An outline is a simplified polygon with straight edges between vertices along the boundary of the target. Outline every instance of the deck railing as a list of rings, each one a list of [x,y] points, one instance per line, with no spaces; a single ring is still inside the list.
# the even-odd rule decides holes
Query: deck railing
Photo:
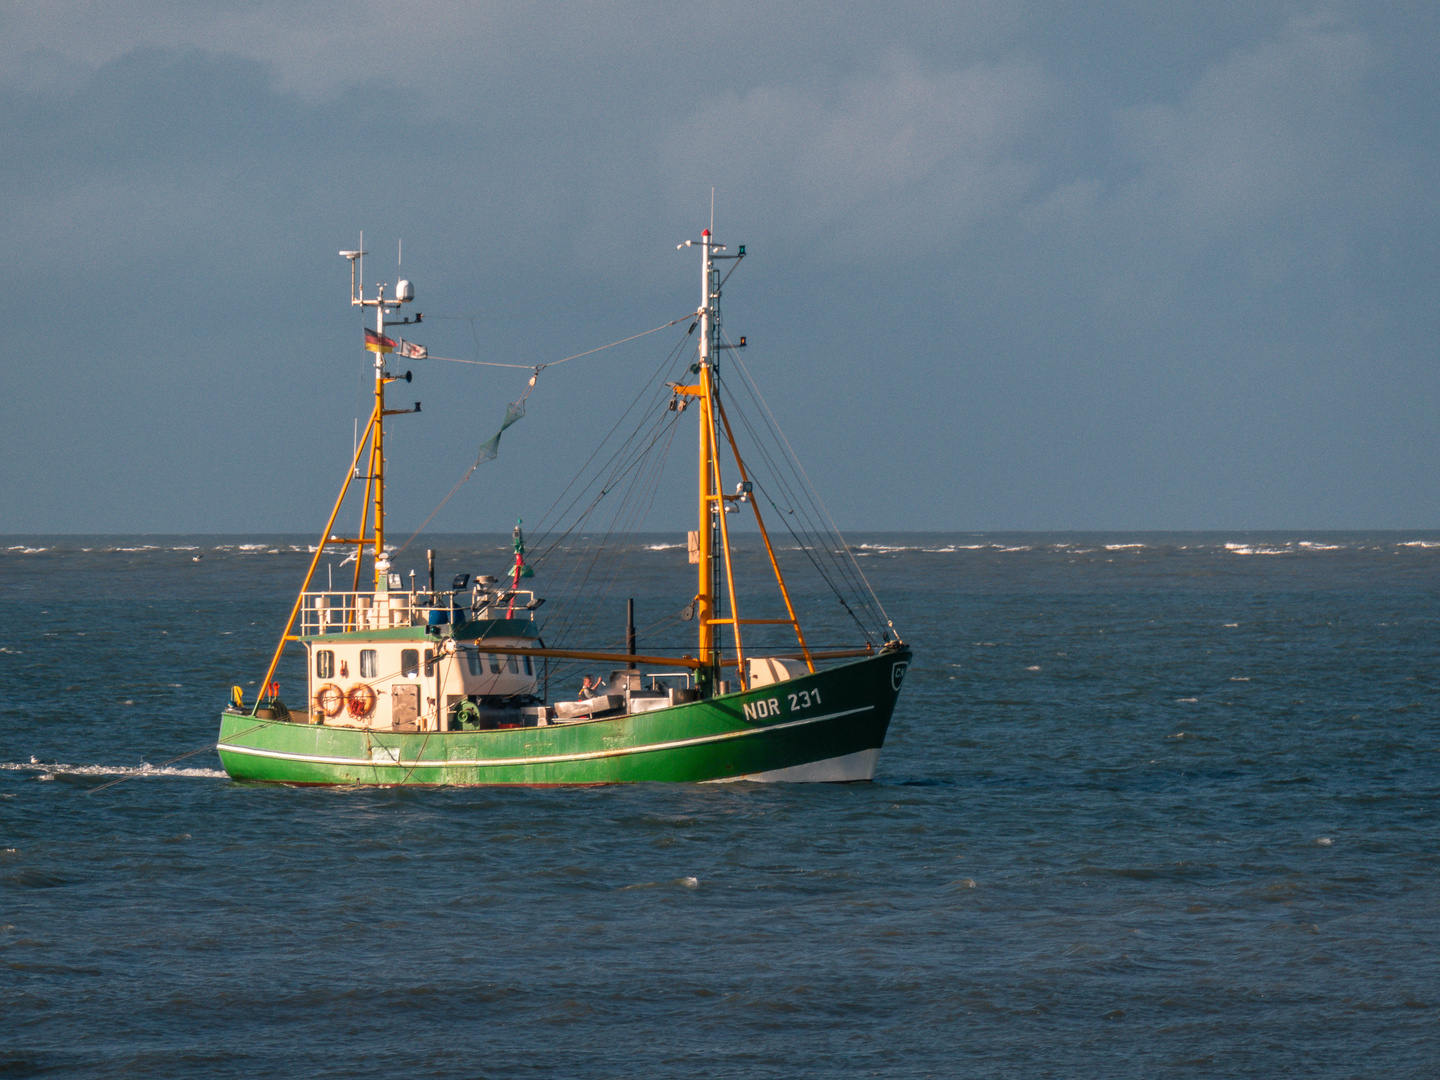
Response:
[[[500,619],[505,617],[531,619],[539,603],[530,590],[503,590],[477,593],[449,591],[428,592],[392,590],[359,592],[331,591],[305,592],[293,634],[305,636],[428,625],[441,625],[475,619]]]

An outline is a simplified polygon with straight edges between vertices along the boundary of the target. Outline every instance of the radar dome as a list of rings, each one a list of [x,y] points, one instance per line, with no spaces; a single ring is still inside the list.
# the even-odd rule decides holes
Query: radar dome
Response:
[[[414,300],[414,288],[412,283],[407,279],[402,279],[396,284],[395,299],[401,302],[410,302]]]

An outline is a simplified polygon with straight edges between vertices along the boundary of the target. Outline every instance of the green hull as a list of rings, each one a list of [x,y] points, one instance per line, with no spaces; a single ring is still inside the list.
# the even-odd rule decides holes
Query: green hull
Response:
[[[223,713],[218,749],[225,771],[236,780],[297,784],[344,785],[577,785],[651,781],[696,782],[749,778],[764,780],[869,780],[911,655],[900,649],[751,691],[642,713],[576,723],[482,731],[398,733],[269,721],[230,711]]]

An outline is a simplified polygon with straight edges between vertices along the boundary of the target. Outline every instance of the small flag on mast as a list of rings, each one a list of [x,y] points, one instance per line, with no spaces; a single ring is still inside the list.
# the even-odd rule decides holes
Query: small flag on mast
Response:
[[[399,343],[398,350],[400,356],[404,358],[417,359],[424,359],[428,358],[428,353],[426,347],[405,340],[401,338]]]
[[[381,333],[366,327],[365,332],[365,350],[380,353],[388,353],[393,351],[396,345],[395,341]]]

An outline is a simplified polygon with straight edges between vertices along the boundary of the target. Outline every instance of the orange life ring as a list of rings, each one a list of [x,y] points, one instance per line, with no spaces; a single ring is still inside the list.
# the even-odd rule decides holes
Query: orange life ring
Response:
[[[353,718],[359,719],[369,715],[373,710],[377,701],[377,696],[375,692],[368,684],[358,683],[351,687],[346,695],[346,702],[349,714]]]
[[[315,695],[315,705],[328,717],[336,717],[346,705],[346,697],[344,691],[334,683],[326,683],[319,688]]]

